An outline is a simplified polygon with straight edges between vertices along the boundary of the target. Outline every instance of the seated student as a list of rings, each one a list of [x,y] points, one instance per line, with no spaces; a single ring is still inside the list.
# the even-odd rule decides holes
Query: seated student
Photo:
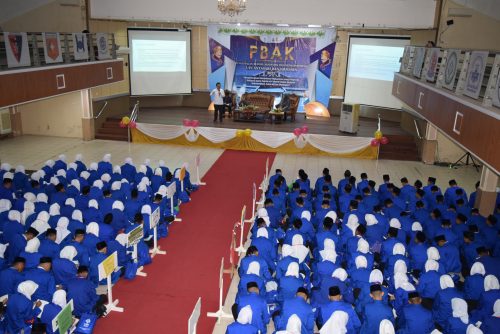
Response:
[[[137,245],[138,264],[139,268],[141,266],[147,265],[152,263],[152,259],[148,249],[153,246],[153,242],[152,238],[146,242],[144,238],[139,241]],[[137,213],[134,218],[133,224],[129,224],[129,225],[125,231],[125,233],[129,233],[131,231],[139,225],[144,225],[143,214]]]
[[[259,255],[259,251],[256,246],[251,246],[246,250],[246,255],[241,261],[238,270],[240,277],[246,273],[248,269],[250,263],[256,261],[259,263],[260,271],[259,276],[263,277],[264,279],[269,280],[271,277],[269,270],[267,266],[267,262]]]
[[[409,267],[409,261],[407,257],[406,256],[406,251],[405,246],[401,243],[396,243],[393,247],[392,255],[389,256],[386,269],[385,268],[386,277],[389,277],[393,275],[396,262],[401,260],[405,263],[407,268]]]
[[[276,273],[275,277],[278,281],[281,277],[285,276],[285,274],[287,271],[289,264],[293,262],[299,263],[299,260],[295,257],[294,256],[292,247],[288,246],[290,247],[283,247],[282,250],[281,254],[281,258],[278,262],[276,268]],[[299,269],[304,270],[303,266],[306,264],[299,264]],[[250,259],[247,254],[247,257],[243,258],[241,262],[242,262],[242,264],[244,259],[248,258]],[[267,280],[271,279],[270,278],[270,274],[268,279]],[[247,253],[248,255],[248,250]],[[246,263],[248,262],[247,260]]]
[[[410,244],[409,249],[410,267],[414,273],[418,275],[425,270],[425,263],[427,260],[427,245],[425,244],[426,240],[426,236],[422,231],[418,231],[415,235],[414,242]]]
[[[246,305],[251,306],[252,312],[252,319],[251,324],[257,328],[261,333],[267,333],[267,325],[270,319],[270,316],[267,304],[265,300],[262,296],[257,282],[248,282],[246,285],[246,293],[238,294],[236,301],[238,314]]]
[[[498,258],[492,257],[490,251],[486,248],[482,246],[481,246],[476,249],[478,256],[477,261],[483,263],[484,266],[486,271],[486,274],[491,274],[497,277],[497,278],[500,277],[500,258]],[[475,237],[477,237],[476,234]]]
[[[284,240],[284,244],[291,245],[293,245],[293,239],[296,235],[300,235],[303,241],[307,241],[309,239],[301,231],[303,223],[301,219],[294,219],[293,222],[292,227],[287,230],[285,236]]]
[[[42,257],[38,266],[38,267],[26,271],[25,276],[25,280],[30,280],[34,282],[39,286],[33,297],[34,300],[39,300],[50,301],[53,294],[56,290],[55,278],[51,270],[52,264],[52,258]]]
[[[54,258],[58,256],[59,254],[60,249],[60,245],[55,242],[57,237],[57,231],[54,229],[48,229],[45,233],[45,238],[41,241],[40,245],[39,250],[43,257],[47,257]]]
[[[99,281],[99,271],[98,267],[109,255],[107,252],[107,245],[105,241],[101,241],[96,244],[97,254],[93,255],[90,259],[89,274],[89,279],[94,283],[96,287],[99,285],[106,285],[106,279],[104,278]],[[118,280],[120,276],[120,272],[115,271],[111,275],[111,279],[113,284]]]
[[[410,283],[407,275],[403,273],[399,272],[395,273],[393,278],[394,280],[394,295],[393,306],[397,316],[400,317],[404,306],[408,305],[408,294],[416,290],[413,284]]]
[[[44,306],[42,314],[40,316],[40,320],[46,327],[46,334],[55,334],[60,332],[52,327],[52,322],[63,308],[67,305],[66,295],[67,297],[66,291],[61,289],[54,292],[51,298],[49,303]]]
[[[497,299],[500,299],[500,289],[499,280],[495,276],[491,275],[486,275],[484,282],[484,291],[481,295],[479,300],[477,312],[473,313],[474,322],[478,320],[480,321],[485,318],[492,314],[494,305]]]
[[[442,263],[444,268],[445,272],[450,274],[456,280],[458,280],[458,275],[461,271],[462,267],[461,268],[460,256],[458,248],[454,245],[447,241],[446,237],[444,235],[440,235],[435,237],[436,244],[440,254]]]
[[[4,269],[0,272],[0,296],[5,296],[3,295],[15,293],[18,284],[23,281],[24,277],[25,259],[20,257],[16,257],[12,263],[11,267]]]
[[[358,333],[359,329],[361,325],[358,315],[354,311],[351,305],[343,301],[342,300],[342,296],[340,290],[338,286],[330,286],[329,289],[329,302],[320,306],[317,318],[318,327],[324,331],[326,331],[328,327],[323,328],[325,324],[331,317],[335,312],[340,311],[347,312],[348,318],[346,325],[346,333]]]
[[[297,289],[295,297],[287,300],[283,303],[283,307],[281,311],[281,314],[274,319],[276,330],[286,330],[289,321],[291,317],[295,315],[299,318],[301,323],[300,333],[312,333],[314,329],[314,314],[313,309],[310,304],[307,303],[307,299],[309,298],[309,293],[305,288],[301,287]]]
[[[327,303],[329,299],[329,287],[334,286],[338,286],[340,290],[344,300],[349,303],[354,303],[353,290],[348,286],[348,275],[346,271],[342,268],[337,268],[332,274],[332,276],[323,278],[320,283],[320,290],[314,293],[314,305],[319,305]]]
[[[100,211],[99,210],[99,206],[97,200],[93,199],[91,199],[88,203],[88,208],[84,209],[83,212],[83,218],[85,223],[88,224],[92,222],[94,222],[98,223],[102,222],[102,215]]]
[[[423,305],[428,309],[432,308],[433,303],[435,298],[437,294],[440,289],[439,278],[440,280],[440,275],[438,271],[440,265],[434,260],[427,260],[425,264],[425,272],[420,276],[418,285],[417,286],[417,290],[423,299]]]
[[[494,333],[499,330],[498,329],[500,325],[500,299],[497,299],[494,305],[493,314],[487,316],[483,318],[483,321],[480,327],[484,334],[485,333]]]
[[[360,238],[357,242],[357,246],[356,250],[352,252],[348,249],[348,251],[346,251],[352,255],[346,260],[348,260],[347,265],[348,269],[354,268],[355,266],[355,260],[358,256],[362,256],[366,258],[367,262],[368,263],[367,268],[372,268],[374,263],[374,255],[370,252],[369,251],[369,246],[368,242],[364,239]],[[358,231],[362,226],[361,224],[358,228]],[[353,239],[352,237],[351,240]]]
[[[90,222],[86,227],[86,233],[84,238],[82,244],[87,250],[89,255],[91,256],[96,254],[97,253],[96,248],[97,243],[101,241],[99,237],[99,227],[98,223],[94,222]]]
[[[264,279],[261,275],[260,264],[256,261],[250,262],[246,271],[243,275],[240,275],[240,281],[238,285],[238,294],[245,294],[246,290],[245,288],[249,282],[254,282],[258,285],[259,291],[264,294],[265,290],[264,291],[266,281]]]
[[[4,269],[7,265],[7,263],[5,261],[4,255],[8,245],[2,244],[0,244],[0,271]]]
[[[298,288],[305,286],[305,283],[299,272],[299,264],[295,262],[291,262],[288,266],[287,271],[284,276],[281,277],[279,281],[278,296],[278,301],[283,302],[294,297],[296,292]]]
[[[441,329],[445,329],[447,325],[447,319],[452,316],[452,309],[451,300],[454,298],[462,298],[462,293],[457,290],[454,283],[452,279],[449,275],[442,275],[440,278],[440,286],[441,290],[438,291],[434,299],[433,308],[433,317],[435,321],[441,328]]]
[[[370,274],[368,281],[360,285],[358,297],[355,301],[355,308],[357,313],[361,315],[364,311],[364,306],[372,301],[370,294],[370,287],[375,284],[381,285],[382,290],[384,293],[383,302],[389,305],[389,296],[388,289],[384,284],[385,284],[382,272],[378,269],[373,269]]]
[[[56,258],[52,260],[52,272],[53,272],[56,284],[66,286],[67,282],[75,277],[78,261],[74,260],[77,254],[75,247],[71,246],[65,246],[60,253],[60,258]]]
[[[386,234],[385,228],[381,223],[380,225],[375,215],[368,213],[369,214],[365,214],[366,227],[366,231],[365,236],[370,246],[372,246],[376,243],[382,243],[385,232]]]
[[[88,268],[85,266],[79,266],[76,276],[67,283],[67,296],[68,300],[73,299],[74,307],[73,314],[79,319],[83,313],[90,313],[95,312],[100,317],[105,315],[106,309],[104,305],[107,301],[107,299],[105,295],[98,296],[94,284],[88,279]]]
[[[453,334],[462,334],[467,332],[467,328],[469,324],[469,318],[466,301],[460,298],[454,298],[451,300],[452,316],[447,319],[446,326],[444,329],[446,333]]]
[[[17,233],[13,236],[12,240],[8,241],[9,245],[7,249],[7,260],[10,264],[22,251],[24,251],[28,241],[34,238],[39,234],[38,231],[31,227],[23,234],[17,234]],[[4,232],[5,234],[5,229]]]
[[[83,244],[83,243],[85,236],[85,231],[80,229],[78,229],[74,232],[74,236],[72,241],[67,244],[71,246],[72,246],[76,249],[77,253],[75,260],[80,264],[78,265],[88,265],[89,263],[89,259],[90,257],[87,249]]]
[[[421,305],[422,300],[418,292],[414,291],[408,293],[408,305],[404,306],[399,317],[398,316],[397,322],[400,329],[397,334],[430,334],[434,330],[434,326],[432,317],[432,313]]]
[[[335,242],[331,239],[324,239],[323,249],[319,251],[315,257],[319,261],[314,263],[313,264],[313,268],[314,276],[313,282],[315,286],[319,285],[321,280],[326,277],[331,277],[335,269],[339,268],[340,262],[337,264],[338,255],[335,248]]]
[[[381,286],[377,284],[370,287],[370,296],[372,297],[372,301],[366,304],[364,309],[362,325],[360,330],[360,334],[367,334],[371,333],[376,334],[378,333],[381,321],[385,319],[390,320],[393,324],[394,320],[393,311],[390,307],[383,303],[383,299],[384,293],[382,290]]]
[[[107,242],[108,254],[112,254],[116,251],[117,252],[118,266],[125,268],[131,259],[131,255],[127,253],[127,242],[128,238],[127,234],[124,233],[117,235],[115,239]]]
[[[113,213],[109,213],[104,216],[103,222],[97,225],[99,225],[99,239],[102,241],[108,241],[113,240],[116,234],[113,227],[112,228],[112,223],[114,219]]]
[[[227,328],[225,334],[258,334],[259,330],[252,324],[252,320],[253,314],[251,306],[247,305],[240,310],[237,317],[236,321],[230,324]]]
[[[355,267],[349,271],[349,275],[351,279],[351,284],[353,289],[360,288],[364,282],[368,282],[371,272],[368,268],[368,264],[367,259],[365,256],[360,255],[355,258]]]
[[[273,271],[275,270],[277,257],[277,249],[275,246],[275,241],[273,244],[273,240],[269,239],[268,230],[264,227],[260,227],[257,231],[256,238],[252,240],[251,244],[259,249],[259,254],[266,262],[269,268]]]
[[[42,254],[38,252],[38,247],[39,249],[40,242],[38,238],[34,238],[27,241],[27,243],[25,249],[20,253],[20,257],[23,257],[26,261],[25,267],[28,269],[36,268],[42,256]]]
[[[381,259],[382,263],[386,264],[393,251],[394,245],[400,241],[397,238],[398,231],[396,228],[390,227],[388,231],[387,239],[382,242],[381,251]]]
[[[35,320],[41,312],[40,307],[43,304],[38,300],[32,303],[32,296],[38,288],[38,285],[32,281],[27,280],[20,283],[17,287],[17,291],[14,293],[9,295],[6,315],[7,325],[7,333],[31,333],[31,327]]]
[[[66,217],[60,217],[57,223],[56,232],[56,244],[60,245],[64,245],[70,242],[71,240],[71,232],[68,228],[69,224],[69,219]]]
[[[479,262],[475,262],[472,266],[470,270],[470,276],[465,277],[464,288],[464,297],[470,307],[471,310],[476,309],[478,301],[481,295],[484,291],[484,277],[486,273],[485,269],[483,264]]]

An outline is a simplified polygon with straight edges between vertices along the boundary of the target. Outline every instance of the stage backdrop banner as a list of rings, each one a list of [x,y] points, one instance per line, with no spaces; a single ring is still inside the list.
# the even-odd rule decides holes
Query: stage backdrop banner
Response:
[[[208,78],[209,88],[214,89],[216,82],[221,82],[225,88],[237,93],[238,99],[245,92],[263,91],[277,95],[276,104],[280,99],[280,93],[294,93],[302,97],[299,109],[307,102],[316,101],[328,106],[330,91],[333,83],[330,78],[332,69],[336,32],[335,28],[296,28],[271,26],[233,25],[208,25],[208,55],[207,64],[210,72]],[[318,85],[317,76],[321,76],[330,82],[326,85]]]

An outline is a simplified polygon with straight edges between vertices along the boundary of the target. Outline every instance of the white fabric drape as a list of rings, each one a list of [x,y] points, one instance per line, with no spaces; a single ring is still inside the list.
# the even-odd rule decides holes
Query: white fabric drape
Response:
[[[276,148],[292,140],[296,136],[292,133],[280,132],[262,131],[252,130],[251,137],[260,143],[264,144],[269,147]]]
[[[186,130],[183,126],[171,125],[150,124],[142,123],[137,123],[137,129],[147,135],[161,140],[168,140],[176,138],[184,134]]]

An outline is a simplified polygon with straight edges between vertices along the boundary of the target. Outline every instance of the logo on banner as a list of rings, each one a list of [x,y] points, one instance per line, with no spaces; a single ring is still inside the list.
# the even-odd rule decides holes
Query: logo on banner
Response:
[[[84,52],[86,48],[85,47],[84,40],[84,36],[83,35],[79,36],[76,34],[75,33],[76,48],[76,52]]]
[[[22,53],[23,51],[23,36],[18,34],[9,34],[8,38],[10,47],[12,52],[12,53],[17,61],[18,62],[20,62]]]
[[[328,44],[329,45],[313,54],[310,58],[310,62],[312,63],[318,59],[318,67],[319,71],[325,75],[325,76],[330,77],[331,71],[332,71],[334,51],[335,51],[335,43]]]
[[[74,56],[75,60],[84,60],[88,59],[88,50],[87,37],[85,34],[81,33],[74,33],[73,36],[73,42]]]
[[[47,55],[53,60],[56,61],[60,54],[59,51],[59,41],[57,37],[57,35],[50,34],[46,34],[47,51]]]

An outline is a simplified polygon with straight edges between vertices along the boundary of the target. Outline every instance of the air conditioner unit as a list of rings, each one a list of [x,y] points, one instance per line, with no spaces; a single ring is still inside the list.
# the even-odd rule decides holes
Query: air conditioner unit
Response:
[[[339,131],[343,132],[352,133],[357,133],[358,129],[360,104],[342,103],[341,113],[340,116]]]
[[[8,108],[4,109],[0,109],[0,134],[7,134],[12,132],[11,120],[9,110]]]

